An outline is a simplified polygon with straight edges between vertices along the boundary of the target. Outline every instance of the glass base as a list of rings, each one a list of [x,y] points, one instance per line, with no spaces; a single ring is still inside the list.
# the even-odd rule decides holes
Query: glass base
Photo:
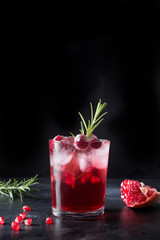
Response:
[[[58,218],[62,218],[77,219],[96,219],[102,217],[104,213],[104,207],[97,210],[98,211],[84,212],[72,212],[60,210],[58,210],[53,207],[52,206],[52,211],[53,215],[57,217]]]

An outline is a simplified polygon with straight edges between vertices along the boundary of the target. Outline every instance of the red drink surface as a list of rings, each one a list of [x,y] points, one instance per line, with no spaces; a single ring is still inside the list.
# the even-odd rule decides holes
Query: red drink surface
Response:
[[[95,211],[103,207],[104,207],[105,193],[107,173],[108,162],[109,148],[109,141],[105,140],[102,141],[102,147],[98,149],[94,149],[90,148],[88,150],[82,151],[77,150],[74,148],[69,148],[69,150],[63,147],[61,142],[56,142],[50,139],[50,146],[54,147],[50,150],[51,179],[52,199],[52,204],[53,208],[60,210],[72,212],[86,212]]]

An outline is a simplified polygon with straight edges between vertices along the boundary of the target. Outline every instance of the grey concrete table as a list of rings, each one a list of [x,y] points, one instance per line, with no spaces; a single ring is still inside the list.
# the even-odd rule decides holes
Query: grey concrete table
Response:
[[[120,197],[119,185],[121,181],[120,179],[108,179],[106,191],[105,214],[102,218],[95,220],[78,220],[58,219],[53,216],[53,225],[46,225],[45,218],[51,216],[51,200],[50,179],[39,179],[41,184],[37,187],[41,189],[36,198],[25,197],[23,203],[17,198],[13,201],[6,197],[0,196],[0,216],[5,217],[5,225],[0,225],[0,239],[4,240],[7,239],[27,239],[33,240],[37,239],[40,240],[44,239],[69,240],[101,240],[103,239],[108,240],[112,239],[135,240],[156,240],[160,239],[160,202],[154,206],[147,209],[137,210],[132,210],[125,206]],[[11,229],[11,223],[18,214],[22,212],[22,205],[28,205],[32,208],[32,212],[28,212],[27,216],[32,218],[33,222],[32,226],[26,226],[22,224],[19,232],[16,232]],[[145,183],[154,187],[160,190],[160,181],[149,180],[145,180]]]

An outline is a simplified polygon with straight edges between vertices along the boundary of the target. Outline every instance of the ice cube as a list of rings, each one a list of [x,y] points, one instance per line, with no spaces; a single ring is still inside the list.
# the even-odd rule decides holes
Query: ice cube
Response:
[[[66,149],[61,146],[60,142],[56,143],[55,142],[55,146],[53,156],[53,160],[54,164],[58,164],[63,165],[69,163],[72,157],[73,153],[72,151],[66,151]]]
[[[86,171],[84,172],[89,172],[93,169],[94,165],[94,157],[93,159],[92,152],[94,151],[81,151],[77,154],[76,158],[77,156],[77,160],[81,171],[83,172]]]
[[[69,163],[72,157],[72,152],[71,154],[64,152],[66,151],[62,151],[60,152],[56,154],[55,153],[54,159],[55,157],[55,162],[58,164],[63,165]]]
[[[108,141],[104,142],[103,141],[102,147],[98,149],[95,151],[96,153],[95,167],[99,169],[102,169],[107,168],[108,164],[109,152],[109,148],[110,142]]]

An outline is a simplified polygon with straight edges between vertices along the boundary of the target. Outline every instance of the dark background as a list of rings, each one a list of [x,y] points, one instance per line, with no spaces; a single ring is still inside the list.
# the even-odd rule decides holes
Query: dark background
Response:
[[[88,120],[90,108],[89,104],[91,100],[95,107],[100,98],[108,103],[107,109],[108,113],[103,122],[94,133],[100,138],[106,138],[110,140],[111,144],[108,177],[134,178],[160,178],[160,41],[160,30],[159,26],[160,6],[159,1],[154,1],[147,5],[141,5],[133,1],[118,1],[105,7],[105,13],[86,11],[85,16],[82,12],[77,16],[77,12],[73,11],[75,16],[69,18],[69,13],[54,16],[57,9],[46,20],[42,12],[35,16],[35,11],[20,16],[16,14],[9,18],[9,12],[2,21],[1,40],[1,60],[0,115],[0,177],[30,177],[38,173],[41,176],[49,176],[49,165],[48,140],[58,134],[67,135],[70,131],[77,135],[80,120],[78,110]]]

